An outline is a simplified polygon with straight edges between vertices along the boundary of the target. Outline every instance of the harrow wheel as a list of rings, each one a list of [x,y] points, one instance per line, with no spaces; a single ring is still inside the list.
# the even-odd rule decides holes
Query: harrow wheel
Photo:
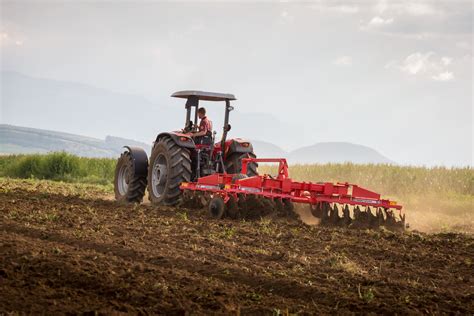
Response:
[[[208,208],[209,214],[212,218],[219,219],[223,218],[226,210],[226,206],[222,197],[218,196],[215,196],[210,200]]]

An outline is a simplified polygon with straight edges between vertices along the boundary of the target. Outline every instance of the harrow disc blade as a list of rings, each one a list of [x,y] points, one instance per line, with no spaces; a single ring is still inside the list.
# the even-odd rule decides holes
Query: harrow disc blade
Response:
[[[275,212],[276,210],[276,205],[273,199],[264,197],[263,199],[262,197],[262,203],[264,207],[266,212]]]
[[[294,205],[292,201],[288,199],[283,199],[283,203],[284,207],[285,215],[289,216],[293,216],[295,214],[294,211]]]
[[[222,197],[218,196],[217,196],[213,198],[212,198],[210,202],[208,207],[208,211],[210,216],[216,219],[220,219],[224,217],[226,210],[226,206]]]
[[[238,219],[241,217],[241,213],[236,199],[232,196],[230,196],[226,206],[226,214],[229,218],[234,219]]]
[[[310,205],[310,209],[313,216],[320,219],[322,218],[322,211],[323,213],[322,207],[322,203],[320,202],[313,205]]]
[[[327,225],[329,222],[329,216],[330,208],[329,203],[325,202],[322,202],[321,205],[321,223]]]
[[[275,198],[274,201],[275,205],[275,209],[278,215],[283,216],[285,215],[285,207],[281,198]]]
[[[352,220],[350,216],[350,211],[348,205],[345,205],[344,209],[343,210],[343,217],[341,221],[342,226],[346,227],[350,225],[352,222]]]
[[[332,225],[337,226],[339,223],[341,219],[339,216],[339,209],[337,205],[338,204],[333,204],[335,205],[331,208],[330,209],[329,221],[331,224]]]
[[[215,217],[219,218],[225,216],[233,219],[248,218],[257,218],[265,216],[272,213],[291,218],[298,218],[298,216],[294,211],[294,205],[291,199],[271,198],[258,195],[240,193],[236,196],[229,196],[229,199],[225,205],[225,214],[220,214],[220,203],[210,192],[188,191],[184,191],[181,198],[181,206],[189,208],[209,208],[210,213]],[[346,204],[342,205],[335,203],[323,202],[319,202],[310,206],[311,214],[315,217],[320,219],[320,225],[367,229],[375,229],[382,227],[394,231],[402,231],[407,228],[405,215],[400,212],[395,213],[396,210],[385,208],[372,208],[369,206],[350,206]],[[212,212],[209,207],[211,199],[213,203]]]
[[[198,209],[208,205],[204,205],[201,200],[200,193],[198,192],[188,191],[184,191],[181,197],[180,204],[180,206],[193,209]]]
[[[369,207],[366,208],[368,224],[369,228],[377,228],[379,227],[378,218],[377,216],[373,214],[372,209]]]

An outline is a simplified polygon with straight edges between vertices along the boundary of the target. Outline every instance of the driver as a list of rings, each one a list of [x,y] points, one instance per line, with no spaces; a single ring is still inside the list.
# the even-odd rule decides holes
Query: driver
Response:
[[[207,118],[206,113],[206,108],[202,107],[198,109],[198,116],[200,120],[199,128],[199,132],[191,132],[186,134],[192,137],[193,137],[197,140],[200,140],[195,142],[199,143],[203,143],[201,144],[209,143],[211,142],[212,130],[212,122]]]

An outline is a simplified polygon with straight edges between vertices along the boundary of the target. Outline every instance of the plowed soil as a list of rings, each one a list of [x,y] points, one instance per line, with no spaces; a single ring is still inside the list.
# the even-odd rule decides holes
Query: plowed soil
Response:
[[[116,204],[107,192],[96,187],[45,182],[0,179],[0,312],[17,312],[55,314],[83,312],[149,314],[334,314],[369,313],[388,314],[439,313],[468,315],[474,313],[474,241],[472,236],[452,233],[431,235],[416,232],[396,233],[385,231],[364,231],[308,226],[295,219],[269,218],[250,221],[212,220],[204,212],[175,208],[157,208],[150,205],[133,206]]]

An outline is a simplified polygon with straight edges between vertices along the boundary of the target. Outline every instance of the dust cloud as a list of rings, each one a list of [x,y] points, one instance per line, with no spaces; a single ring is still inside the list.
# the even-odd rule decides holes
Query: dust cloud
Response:
[[[317,218],[312,215],[309,205],[295,203],[294,212],[299,215],[300,220],[304,223],[308,225],[314,226],[320,224],[320,219]]]

